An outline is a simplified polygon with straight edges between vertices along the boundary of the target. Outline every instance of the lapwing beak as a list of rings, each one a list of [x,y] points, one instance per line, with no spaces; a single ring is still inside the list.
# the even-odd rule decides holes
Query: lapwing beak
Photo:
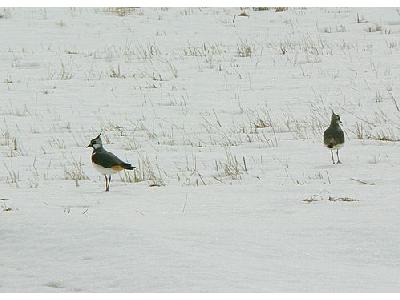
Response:
[[[90,143],[87,147],[87,148],[91,147],[91,145]]]

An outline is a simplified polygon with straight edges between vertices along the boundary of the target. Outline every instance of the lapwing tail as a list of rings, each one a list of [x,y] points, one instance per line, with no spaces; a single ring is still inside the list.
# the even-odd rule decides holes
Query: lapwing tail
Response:
[[[128,170],[132,170],[136,168],[137,167],[134,167],[130,164],[125,163],[125,164],[122,165],[123,168]]]

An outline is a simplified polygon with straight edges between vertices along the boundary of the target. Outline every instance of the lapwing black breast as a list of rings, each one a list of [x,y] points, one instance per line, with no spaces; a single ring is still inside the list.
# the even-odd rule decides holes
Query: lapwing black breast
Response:
[[[341,126],[330,126],[324,133],[324,144],[330,149],[337,149],[341,148],[344,144],[344,133],[340,127]]]

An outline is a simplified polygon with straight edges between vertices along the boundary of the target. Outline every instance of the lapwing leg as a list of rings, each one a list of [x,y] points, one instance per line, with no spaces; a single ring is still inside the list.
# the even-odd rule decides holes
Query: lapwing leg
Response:
[[[109,183],[108,178],[105,174],[105,183],[106,187],[105,191],[108,192],[109,190]]]
[[[331,150],[332,160],[333,164],[335,164],[333,152],[333,150]]]
[[[108,181],[108,185],[110,188],[111,176],[112,175],[109,175]]]
[[[339,149],[336,150],[337,158],[337,164],[341,164],[343,162],[340,161],[339,154]]]

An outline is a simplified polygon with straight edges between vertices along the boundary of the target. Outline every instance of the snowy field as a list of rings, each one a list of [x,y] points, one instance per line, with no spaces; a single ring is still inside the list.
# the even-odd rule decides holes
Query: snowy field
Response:
[[[394,8],[386,9],[310,8],[282,10],[226,9],[0,9],[0,16],[0,263],[0,292],[400,292],[400,150],[400,11]],[[88,143],[101,131],[106,149],[136,166],[137,170],[114,175],[109,194],[104,191],[104,178],[92,167]],[[332,165],[330,151],[323,147],[322,134],[329,124],[332,109],[341,116],[346,143],[340,153],[343,165]]]

